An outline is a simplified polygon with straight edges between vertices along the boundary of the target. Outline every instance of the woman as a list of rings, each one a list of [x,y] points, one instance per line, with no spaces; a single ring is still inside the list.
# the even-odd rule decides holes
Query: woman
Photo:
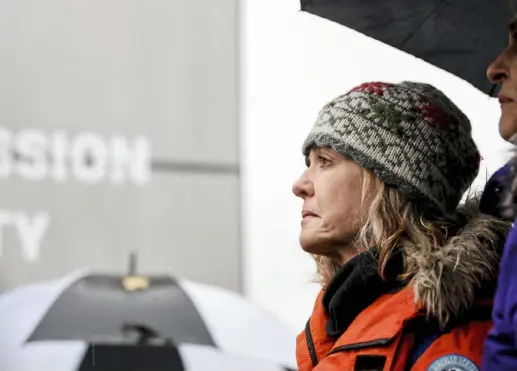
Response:
[[[501,371],[517,370],[517,229],[513,228],[508,238],[501,261],[497,292],[495,296],[493,315],[494,325],[488,336],[485,346],[483,365],[483,370],[488,371],[494,370]],[[515,20],[509,24],[509,42],[507,47],[487,69],[487,76],[492,83],[500,85],[501,89],[499,96],[502,111],[499,128],[502,138],[515,144],[517,137],[517,21]],[[483,195],[484,209],[496,215],[502,215],[513,221],[517,215],[517,156],[509,164],[493,176]]]
[[[482,344],[491,325],[490,316],[494,279],[505,236],[510,226],[507,222],[480,213],[475,200],[469,200],[464,206],[458,207],[462,196],[478,173],[480,156],[472,139],[470,121],[442,92],[427,84],[404,82],[400,84],[366,83],[335,99],[324,107],[303,146],[307,168],[293,186],[294,194],[303,199],[301,247],[315,257],[323,288],[316,300],[313,312],[305,329],[297,338],[297,356],[299,371],[406,370],[477,370],[481,362]]]

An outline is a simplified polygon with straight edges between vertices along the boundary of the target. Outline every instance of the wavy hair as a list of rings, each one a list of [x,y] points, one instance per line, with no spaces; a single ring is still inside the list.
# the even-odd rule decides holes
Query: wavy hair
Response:
[[[399,190],[387,186],[369,170],[363,168],[362,197],[361,205],[365,205],[369,194],[370,195],[368,208],[364,214],[359,231],[349,247],[357,252],[371,251],[377,254],[379,258],[379,273],[383,279],[387,279],[385,272],[389,260],[395,250],[401,248],[404,256],[404,271],[398,278],[402,280],[410,279],[417,273],[418,269],[417,261],[411,258],[415,252],[427,252],[431,253],[440,248],[450,235],[451,230],[456,224],[452,216],[448,218],[428,220],[419,212],[415,203],[406,200]],[[337,262],[329,257],[313,255],[317,265],[318,281],[325,287],[339,270],[340,266]]]

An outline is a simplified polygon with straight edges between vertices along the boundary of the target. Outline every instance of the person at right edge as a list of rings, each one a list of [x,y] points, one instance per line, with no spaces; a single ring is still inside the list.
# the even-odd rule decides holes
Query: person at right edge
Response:
[[[315,258],[322,287],[309,320],[297,339],[297,371],[480,371],[485,338],[492,326],[491,313],[499,262],[511,223],[479,211],[479,197],[469,197],[460,205],[461,200],[478,173],[480,156],[471,134],[471,125],[465,114],[437,88],[425,83],[405,81],[400,83],[370,82],[359,85],[325,105],[301,148],[307,167],[293,186],[293,193],[302,200],[300,246]]]
[[[482,367],[482,371],[517,371],[517,230],[514,225],[506,241],[501,262],[492,316],[494,326],[489,333],[485,342]],[[509,24],[509,41],[506,48],[487,69],[487,75],[490,81],[500,85],[499,99],[502,111],[499,128],[502,138],[516,145],[517,133],[517,19]],[[517,154],[509,163],[494,174],[489,181],[480,203],[480,209],[485,213],[515,221],[517,214]]]

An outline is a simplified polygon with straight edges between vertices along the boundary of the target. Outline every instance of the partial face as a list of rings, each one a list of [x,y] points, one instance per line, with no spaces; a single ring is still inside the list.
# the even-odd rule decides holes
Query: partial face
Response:
[[[499,126],[500,134],[505,140],[509,140],[517,134],[517,21],[513,21],[509,26],[509,41],[507,47],[487,69],[487,77],[493,83],[499,84],[501,88],[499,99],[501,106],[502,113]]]
[[[307,168],[293,186],[293,193],[304,200],[301,216],[302,228],[300,238],[300,244],[305,251],[313,254],[322,255],[341,260],[344,254],[350,254],[349,245],[364,222],[365,213],[369,206],[370,195],[363,193],[363,180],[364,172],[359,165],[350,159],[329,148],[314,148],[307,159]]]

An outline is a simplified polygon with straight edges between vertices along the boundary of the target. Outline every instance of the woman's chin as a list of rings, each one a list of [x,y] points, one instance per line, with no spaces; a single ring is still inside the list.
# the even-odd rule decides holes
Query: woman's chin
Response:
[[[318,236],[311,231],[303,231],[300,235],[300,245],[304,251],[310,254],[317,255],[327,256],[332,254],[333,249],[329,247],[329,243],[324,239]]]

